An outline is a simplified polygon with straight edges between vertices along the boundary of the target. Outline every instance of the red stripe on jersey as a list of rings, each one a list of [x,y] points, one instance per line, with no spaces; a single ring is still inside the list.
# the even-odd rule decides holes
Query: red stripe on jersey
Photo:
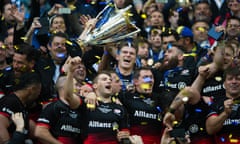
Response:
[[[10,115],[9,114],[4,112],[0,112],[0,115],[3,115],[5,117],[10,118]]]
[[[52,127],[48,124],[44,123],[37,123],[37,126],[40,126],[45,127],[49,129]]]
[[[70,137],[58,137],[57,139],[58,139],[58,141],[62,142],[63,144],[78,144],[78,141],[75,139]],[[79,139],[81,139],[79,138]],[[81,141],[79,140],[79,141]]]

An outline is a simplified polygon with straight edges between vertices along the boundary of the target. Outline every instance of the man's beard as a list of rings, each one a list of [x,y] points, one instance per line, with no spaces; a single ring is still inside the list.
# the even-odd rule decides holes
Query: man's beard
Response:
[[[170,60],[169,59],[167,64],[164,63],[162,67],[162,70],[168,70],[174,68],[178,66],[178,61],[177,57],[172,57]]]

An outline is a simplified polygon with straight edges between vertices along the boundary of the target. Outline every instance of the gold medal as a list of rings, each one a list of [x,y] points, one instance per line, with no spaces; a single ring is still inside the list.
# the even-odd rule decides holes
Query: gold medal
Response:
[[[151,58],[147,60],[147,64],[148,66],[152,66],[154,62],[152,58]]]

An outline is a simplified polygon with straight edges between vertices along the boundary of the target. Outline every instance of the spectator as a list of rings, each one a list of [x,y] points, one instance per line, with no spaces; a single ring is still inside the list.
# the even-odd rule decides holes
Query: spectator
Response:
[[[15,52],[14,39],[14,34],[13,35],[12,32],[8,32],[6,37],[4,39],[4,45],[6,46],[7,58],[6,57],[8,64],[12,64],[14,52]],[[13,31],[13,34],[14,32],[14,28],[12,27],[8,29],[10,30],[8,31]]]
[[[141,37],[141,38],[136,39],[138,40],[137,42],[138,46],[138,50],[136,62],[137,67],[139,67],[152,66],[154,62],[151,56],[150,55],[150,44],[147,40],[147,39]]]
[[[154,26],[161,27],[165,26],[164,15],[158,10],[156,10],[152,12],[149,16],[150,26]]]
[[[171,45],[171,43],[177,42],[179,38],[179,36],[177,32],[175,32],[177,31],[169,28],[165,28],[165,30],[163,30],[161,35],[162,37],[162,48],[165,52],[167,50],[169,45]]]
[[[226,34],[227,37],[225,38],[229,40],[232,39],[239,40],[240,36],[240,19],[235,17],[231,17],[227,19]]]
[[[199,1],[194,4],[194,9],[193,16],[194,20],[193,23],[195,23],[195,21],[199,21],[200,20],[205,21],[209,24],[211,24],[213,21],[212,16],[212,12],[211,10],[213,9],[210,9],[210,5],[208,1],[209,0],[201,0]]]
[[[230,14],[233,16],[240,18],[240,10],[239,5],[240,5],[238,1],[236,0],[228,0],[227,3],[228,7],[230,10]]]
[[[162,31],[164,29],[157,27],[152,27],[151,31],[150,32],[149,43],[150,41],[151,47],[151,48],[149,52],[151,57],[153,58],[153,66],[158,67],[156,63],[160,61],[162,58],[163,60],[164,53],[164,49],[162,47],[162,35],[161,37]]]
[[[5,0],[2,2],[1,9],[2,17],[3,17],[0,21],[1,26],[0,30],[0,34],[3,35],[4,35],[8,32],[5,31],[10,27],[14,27],[16,24],[16,30],[18,30],[24,27],[24,10],[18,11],[17,7],[12,4],[10,0]]]
[[[122,84],[121,81],[119,77],[116,73],[115,71],[110,71],[111,76],[112,80],[112,91],[113,95],[119,96],[117,95],[120,93],[122,86],[121,88]]]
[[[209,49],[211,46],[210,41],[209,43],[208,37],[209,25],[207,21],[199,20],[200,21],[195,21],[193,25],[192,24],[193,39],[199,46],[200,47],[204,49]]]
[[[37,64],[38,67],[37,67],[40,74],[42,78],[42,91],[41,95],[43,96],[40,101],[42,102],[46,102],[50,99],[56,98],[56,91],[54,88],[54,86],[57,80],[61,73],[61,69],[68,55],[66,47],[66,43],[67,35],[61,32],[60,32],[51,36],[48,44],[49,56],[46,58],[41,58]]]
[[[180,12],[180,8],[176,9],[170,9],[170,13],[168,18],[169,26],[171,29],[176,30],[179,25],[178,24],[180,23],[178,23],[180,15],[179,12]]]
[[[227,1],[223,1],[219,2],[216,0],[210,0],[210,8],[212,12],[212,19],[213,21],[216,17],[221,16],[222,16],[226,15],[226,14],[228,11]]]
[[[192,59],[189,58],[189,62],[187,62],[187,64],[190,68],[191,67],[195,68],[196,64],[201,58],[202,57],[206,55],[208,51],[205,49],[203,49],[196,44],[193,39],[193,35],[192,30],[187,27],[183,26],[179,26],[181,27],[178,27],[177,31],[179,34],[179,38],[178,43],[184,46],[186,53],[185,51],[185,56],[188,57],[193,57],[195,60],[195,64],[193,63]]]
[[[90,80],[89,82],[87,76],[87,71],[85,65],[83,63],[79,63],[78,67],[75,69],[74,74],[74,94],[78,95],[79,96],[86,96],[88,93],[93,91],[92,88]],[[63,70],[65,74],[67,74],[70,60],[72,57],[69,56],[62,68],[62,72]]]

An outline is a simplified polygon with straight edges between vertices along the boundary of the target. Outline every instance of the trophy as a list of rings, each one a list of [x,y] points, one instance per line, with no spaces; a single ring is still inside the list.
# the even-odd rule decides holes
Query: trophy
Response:
[[[132,6],[130,5],[125,8],[121,9],[117,9],[116,6],[111,3],[109,3],[96,17],[98,20],[95,27],[87,33],[85,38],[83,39],[85,40],[81,40],[81,44],[86,45],[102,45],[119,41],[126,38],[131,37],[132,37],[139,32],[140,32],[140,29],[132,23],[131,22],[129,18],[130,14],[128,11],[129,11]]]

